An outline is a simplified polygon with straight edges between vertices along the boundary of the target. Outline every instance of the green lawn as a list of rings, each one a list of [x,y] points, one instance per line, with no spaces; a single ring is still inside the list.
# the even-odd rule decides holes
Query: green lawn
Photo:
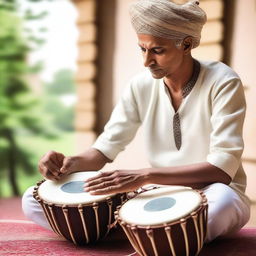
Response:
[[[29,186],[36,184],[36,182],[42,179],[42,177],[37,169],[37,165],[38,161],[41,157],[43,155],[49,150],[53,150],[61,152],[66,155],[70,155],[74,154],[75,150],[75,140],[74,138],[75,134],[71,132],[64,132],[66,133],[61,132],[58,138],[52,139],[46,139],[41,137],[35,136],[21,136],[18,141],[23,145],[30,148],[34,152],[35,156],[33,157],[33,161],[35,168],[34,174],[29,176],[25,174],[22,170],[18,170],[17,178],[19,187],[22,194]],[[0,196],[7,197],[11,196],[11,190],[6,176],[6,170],[3,171],[1,176],[0,185]]]

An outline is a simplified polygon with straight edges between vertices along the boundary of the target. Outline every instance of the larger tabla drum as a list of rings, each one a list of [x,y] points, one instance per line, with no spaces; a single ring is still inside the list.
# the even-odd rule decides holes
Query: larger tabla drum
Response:
[[[93,196],[88,193],[83,191],[84,180],[97,174],[97,172],[77,172],[69,175],[59,181],[42,181],[38,183],[34,190],[34,197],[41,205],[44,211],[46,217],[53,230],[58,234],[62,236],[76,244],[86,244],[94,242],[104,237],[109,231],[114,221],[114,213],[117,207],[123,203],[126,199],[126,194],[102,195]]]
[[[203,246],[206,234],[207,216],[207,200],[203,193],[187,187],[177,186],[166,186],[138,194],[139,195],[123,204],[115,213],[115,217],[125,232],[134,249],[142,256],[193,256],[198,254]]]

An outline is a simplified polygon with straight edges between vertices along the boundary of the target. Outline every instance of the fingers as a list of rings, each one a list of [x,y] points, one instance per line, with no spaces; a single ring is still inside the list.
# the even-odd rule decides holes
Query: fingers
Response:
[[[49,171],[52,175],[57,176],[59,172],[59,167],[56,165],[49,159],[50,160],[48,160],[44,162],[39,163],[39,169],[43,171],[43,172],[47,172]]]
[[[60,174],[61,173],[63,174],[68,173],[73,170],[75,166],[75,161],[76,163],[77,159],[76,157],[65,157],[63,160],[63,164],[60,170]]]
[[[84,187],[84,191],[89,192],[91,192],[97,190],[109,188],[111,187],[113,189],[115,187],[119,186],[119,184],[117,184],[112,181],[99,181],[100,183],[98,184],[94,184],[94,185],[86,183],[85,183]]]
[[[90,192],[91,194],[95,194],[93,193],[95,189],[99,189],[103,187],[110,186],[109,180],[111,180],[112,179],[111,174],[112,176],[112,172],[104,173],[106,172],[99,171],[98,174],[91,178],[89,178],[85,180],[84,189],[85,192]]]
[[[93,177],[86,180],[84,186],[84,191],[89,192],[94,195],[100,194],[104,194],[119,193],[129,191],[131,187],[136,186],[138,186],[133,182],[137,179],[133,175],[129,175],[122,173],[118,171],[114,171],[110,172],[101,172],[97,175]]]
[[[65,156],[61,153],[55,154],[56,156],[56,161],[58,162],[58,166],[62,166],[63,164],[63,160],[64,162]]]
[[[117,186],[110,186],[105,188],[89,191],[87,192],[90,192],[91,195],[100,195],[105,194],[103,195],[118,193],[127,192],[124,190],[122,190],[120,185],[115,185]]]
[[[91,185],[97,185],[95,184],[101,183],[105,181],[113,180],[115,177],[113,172],[106,172],[98,171],[98,174],[92,177],[85,180],[85,181],[88,186],[89,183],[91,187]]]
[[[41,158],[38,164],[38,167],[41,174],[45,177],[52,180],[56,180],[59,179],[60,175],[60,169],[62,165],[62,162],[64,158],[64,155],[60,153],[53,151],[49,151]]]
[[[84,189],[85,187],[88,191],[88,188],[99,187],[107,186],[111,184],[113,182],[114,178],[113,172],[103,172],[99,171],[98,174],[92,177],[85,180]]]

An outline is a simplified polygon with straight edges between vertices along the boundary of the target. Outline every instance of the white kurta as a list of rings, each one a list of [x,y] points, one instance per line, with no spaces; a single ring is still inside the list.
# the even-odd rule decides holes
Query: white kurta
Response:
[[[171,103],[171,99],[162,79],[154,79],[148,71],[138,75],[131,80],[126,90],[121,99],[115,108],[109,121],[105,127],[104,131],[98,138],[93,146],[100,151],[110,159],[113,160],[120,151],[124,150],[126,145],[133,139],[139,126],[143,124],[144,130],[146,150],[149,161],[152,167],[163,167],[185,165],[203,162],[208,162],[226,172],[232,179],[230,186],[241,194],[244,194],[246,183],[246,177],[241,164],[241,157],[243,150],[243,146],[242,131],[246,107],[243,86],[237,74],[230,68],[224,64],[219,62],[204,62],[200,61],[201,67],[199,76],[196,83],[188,96],[184,98],[178,110],[180,118],[180,122],[182,139],[182,144],[180,150],[176,149],[173,132],[173,118],[175,111]]]
[[[173,122],[174,110],[170,101],[171,100],[162,79],[158,80],[153,79],[150,73],[146,72],[135,77],[128,86],[126,91],[114,111],[104,131],[98,138],[93,147],[99,150],[109,158],[113,160],[120,151],[124,150],[125,146],[132,140],[139,126],[143,123],[147,151],[149,160],[153,167],[164,167],[190,164],[207,161],[225,171],[233,179],[229,187],[221,183],[214,183],[202,189],[208,200],[208,216],[206,241],[211,241],[215,238],[238,230],[243,227],[250,217],[250,205],[244,193],[246,182],[245,175],[241,163],[241,156],[243,149],[242,129],[245,111],[245,103],[243,87],[237,74],[224,64],[216,62],[201,62],[201,69],[197,81],[189,95],[185,97],[178,111],[179,112],[182,140],[181,146],[178,151],[174,141]],[[23,196],[22,203],[24,213],[27,217],[45,228],[51,229],[43,213],[42,207],[33,197],[33,188],[29,188]],[[232,188],[238,192],[237,194]]]

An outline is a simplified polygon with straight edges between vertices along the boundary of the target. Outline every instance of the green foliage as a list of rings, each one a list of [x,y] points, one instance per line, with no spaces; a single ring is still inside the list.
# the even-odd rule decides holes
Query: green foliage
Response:
[[[38,114],[42,112],[39,102],[32,93],[28,86],[25,77],[30,73],[30,68],[27,64],[26,59],[29,49],[27,42],[22,34],[23,26],[22,18],[15,13],[16,7],[16,1],[0,1],[0,107],[0,173],[6,171],[9,182],[12,186],[13,194],[18,195],[19,191],[16,180],[17,172],[17,168],[29,174],[35,171],[35,162],[33,162],[33,150],[27,145],[21,145],[18,141],[19,136],[34,134],[40,134],[44,136],[52,136],[51,131],[46,131],[44,123],[45,121],[40,118]]]
[[[74,155],[74,146],[75,148],[74,141],[75,143],[74,133],[66,132],[59,132],[57,137],[51,139],[35,135],[27,136],[19,136],[18,141],[19,145],[29,145],[30,148],[34,150],[34,154],[30,155],[32,163],[37,163],[44,153],[50,149],[63,152],[63,154],[68,155]],[[42,179],[42,177],[39,172],[34,169],[35,171],[28,175],[19,167],[17,167],[17,183],[20,189],[20,193],[24,193],[25,190],[30,186],[35,185],[38,181]],[[8,177],[6,172],[0,172],[0,195],[4,197],[9,197],[13,194],[12,190],[8,181]],[[1,144],[1,138],[0,141]]]
[[[74,75],[72,71],[67,69],[63,69],[55,73],[54,77],[52,82],[45,84],[44,89],[45,87],[44,105],[45,111],[51,115],[54,124],[57,129],[65,131],[74,131],[74,103],[64,105],[64,97],[74,96],[75,92]]]
[[[26,0],[29,2],[35,3],[43,1],[41,0]],[[55,0],[45,0],[49,2],[53,1]]]
[[[43,18],[45,18],[47,16],[47,12],[45,11],[38,13],[40,14],[35,14],[32,12],[33,11],[29,9],[25,11],[25,14],[24,19],[29,20],[37,20]]]
[[[64,131],[73,131],[74,129],[74,107],[73,105],[69,106],[65,106],[61,100],[60,97],[56,96],[52,96],[48,95],[45,99],[45,104],[44,108],[46,112],[50,115],[52,119],[52,123],[55,125],[56,129]]]
[[[62,69],[55,73],[54,77],[52,82],[48,83],[45,85],[45,89],[47,94],[61,96],[59,95],[73,94],[75,93],[74,76],[73,72],[71,70],[67,69]]]
[[[8,196],[12,194],[16,195],[20,194],[20,189],[24,192],[24,186],[21,187],[20,179],[27,177],[26,181],[28,182],[38,178],[37,165],[38,160],[49,147],[42,149],[42,144],[53,142],[53,146],[57,141],[58,137],[54,135],[53,128],[56,134],[60,130],[73,131],[74,105],[64,105],[61,97],[74,94],[75,88],[74,84],[73,73],[68,70],[64,70],[57,72],[52,82],[44,85],[45,93],[40,101],[32,92],[27,82],[27,78],[30,74],[39,72],[43,65],[40,61],[33,66],[29,66],[27,62],[27,56],[30,51],[38,49],[45,41],[43,35],[47,30],[41,26],[36,32],[34,30],[25,26],[25,22],[33,22],[46,16],[48,12],[44,12],[35,13],[30,10],[26,10],[24,14],[18,13],[19,5],[24,1],[35,3],[43,1],[43,0],[0,0],[0,195],[5,192],[2,189],[10,187],[12,192],[8,192]],[[68,142],[62,149],[58,148],[65,154],[65,148],[73,148]],[[65,135],[61,139],[66,142]]]
[[[13,11],[17,9],[17,1],[15,0],[0,0],[0,9],[4,9],[9,11]]]

